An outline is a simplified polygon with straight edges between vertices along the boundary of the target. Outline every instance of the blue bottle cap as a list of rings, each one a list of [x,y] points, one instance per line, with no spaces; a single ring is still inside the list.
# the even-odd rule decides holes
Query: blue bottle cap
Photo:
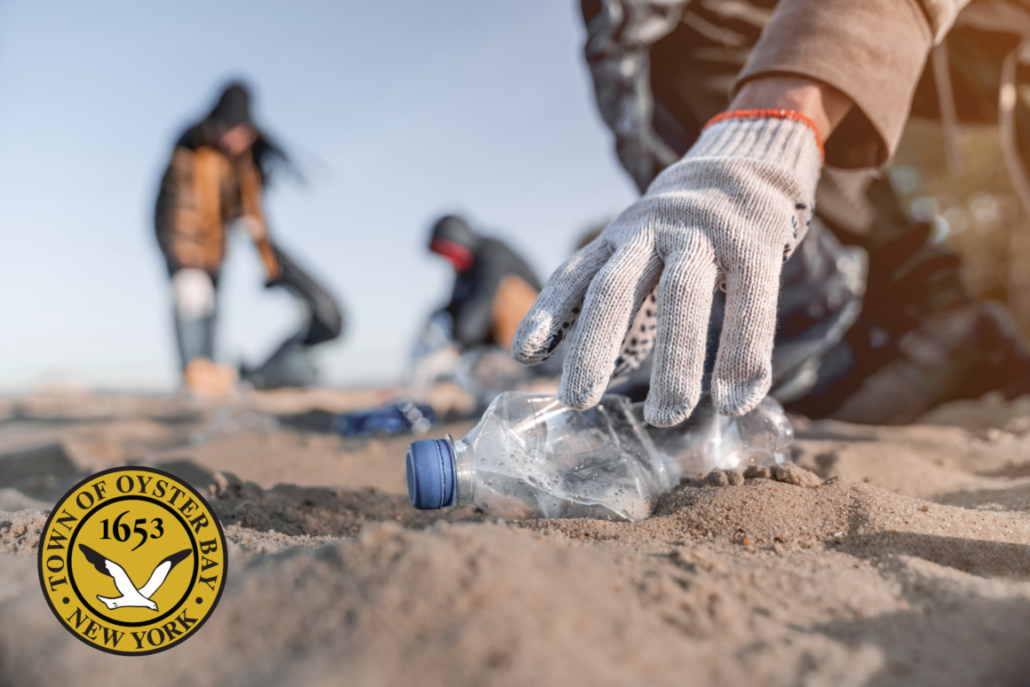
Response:
[[[406,468],[409,496],[415,509],[437,509],[453,505],[456,497],[455,470],[455,463],[449,439],[426,439],[413,442],[409,446],[406,459]]]

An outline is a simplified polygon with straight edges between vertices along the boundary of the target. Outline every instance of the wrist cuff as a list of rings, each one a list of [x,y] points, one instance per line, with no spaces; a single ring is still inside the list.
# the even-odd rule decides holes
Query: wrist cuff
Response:
[[[735,145],[737,153],[745,153],[749,157],[755,157],[740,148],[741,144],[752,148],[762,145],[768,150],[773,139],[782,139],[782,143],[788,147],[795,147],[801,141],[791,141],[796,135],[798,127],[769,126],[779,119],[784,123],[797,123],[810,131],[819,151],[820,163],[824,157],[823,143],[812,119],[792,110],[770,109],[761,110],[735,110],[715,115],[705,126],[706,133],[718,125],[728,125],[735,122],[745,123],[754,122],[757,126],[748,129],[758,129],[749,136],[744,136],[744,140],[737,140]],[[715,136],[724,144],[731,143],[735,136]],[[746,139],[752,139],[750,147]],[[723,146],[714,141],[719,148]],[[717,150],[706,151],[711,153]]]

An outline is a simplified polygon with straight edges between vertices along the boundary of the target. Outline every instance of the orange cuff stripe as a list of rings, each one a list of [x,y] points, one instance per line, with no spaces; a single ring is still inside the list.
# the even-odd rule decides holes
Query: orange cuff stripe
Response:
[[[813,132],[821,156],[825,157],[823,145],[815,124],[811,119],[795,111],[779,109],[761,109],[757,110],[740,110],[727,112],[717,115],[707,122],[704,129],[726,120],[735,119],[749,120],[766,119],[787,119],[805,124]]]

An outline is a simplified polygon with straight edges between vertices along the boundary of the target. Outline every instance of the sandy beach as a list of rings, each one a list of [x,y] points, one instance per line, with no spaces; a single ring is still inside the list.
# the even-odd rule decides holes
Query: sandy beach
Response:
[[[0,685],[391,685],[407,683],[470,685],[1022,685],[1028,682],[1030,616],[1030,397],[1008,403],[994,396],[940,407],[911,426],[877,427],[796,418],[795,467],[748,479],[721,472],[683,482],[662,500],[652,518],[636,523],[569,520],[499,522],[470,505],[437,512],[416,512],[407,501],[403,463],[408,437],[344,440],[330,431],[331,415],[380,403],[389,390],[289,391],[252,394],[223,406],[176,397],[107,395],[65,389],[0,401]],[[69,487],[93,471],[124,464],[149,465],[177,474],[207,495],[230,540],[228,584],[219,606],[197,636],[166,652],[140,659],[108,655],[76,641],[52,616],[39,589],[34,554],[48,509]],[[463,435],[472,422],[444,425],[430,436]]]

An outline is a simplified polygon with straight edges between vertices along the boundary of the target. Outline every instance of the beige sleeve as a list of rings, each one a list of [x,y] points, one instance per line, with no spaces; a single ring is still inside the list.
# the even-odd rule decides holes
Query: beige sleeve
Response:
[[[516,331],[519,325],[531,308],[539,295],[538,291],[522,278],[515,274],[509,274],[502,279],[499,286],[492,305],[492,334],[494,341],[504,349],[509,350]]]
[[[940,42],[954,24],[959,14],[965,6],[969,4],[971,0],[922,0],[922,4],[931,26],[934,36],[935,43]]]
[[[968,0],[781,0],[734,86],[734,92],[745,81],[766,75],[781,74],[801,75],[831,85],[850,97],[857,105],[825,143],[827,164],[843,168],[875,167],[886,163],[895,150],[908,116],[912,97],[929,52],[935,42],[945,35]]]

